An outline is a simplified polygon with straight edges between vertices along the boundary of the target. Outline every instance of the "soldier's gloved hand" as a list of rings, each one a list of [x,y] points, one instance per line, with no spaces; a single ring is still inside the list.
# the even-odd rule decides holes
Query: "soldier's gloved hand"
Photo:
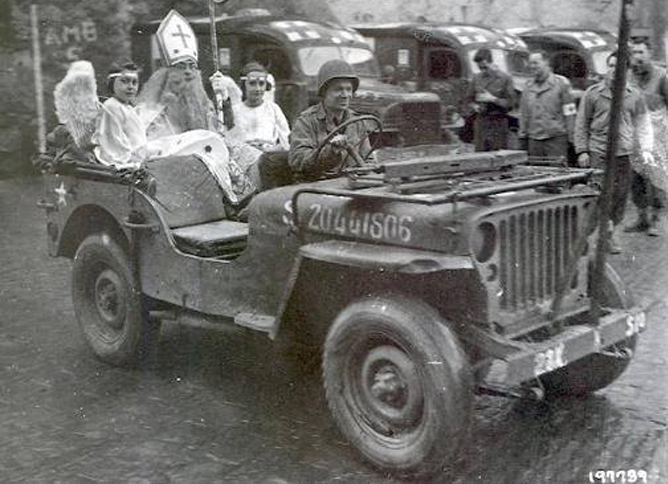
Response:
[[[229,82],[235,82],[229,78],[224,76],[221,72],[217,71],[209,78],[214,93],[220,94],[223,100],[227,100],[229,97],[229,89],[228,91]]]
[[[590,157],[588,153],[582,153],[578,155],[577,162],[578,166],[582,168],[585,168],[590,166]]]
[[[346,135],[342,134],[337,134],[339,135],[336,135],[331,139],[329,143],[333,146],[338,149],[345,149],[345,148],[348,143],[348,139]]]
[[[643,162],[648,165],[654,165],[655,161],[652,153],[651,152],[643,151],[642,154]]]

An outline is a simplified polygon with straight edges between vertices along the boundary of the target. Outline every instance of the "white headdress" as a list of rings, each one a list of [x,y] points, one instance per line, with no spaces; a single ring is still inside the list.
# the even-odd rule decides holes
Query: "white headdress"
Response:
[[[169,67],[179,62],[190,60],[198,63],[198,54],[197,39],[194,32],[186,19],[175,10],[171,10],[162,21],[157,31],[156,36],[163,56]]]
[[[64,78],[56,86],[54,90],[54,102],[59,122],[65,125],[79,148],[86,148],[90,143],[91,137],[95,130],[97,117],[101,106],[97,96],[97,88],[93,66],[89,61],[75,61],[70,66]]]

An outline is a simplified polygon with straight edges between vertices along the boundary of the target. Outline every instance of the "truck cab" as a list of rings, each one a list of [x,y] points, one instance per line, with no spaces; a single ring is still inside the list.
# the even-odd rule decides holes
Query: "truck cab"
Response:
[[[428,92],[411,92],[401,87],[380,82],[380,69],[375,55],[358,32],[338,25],[305,19],[274,16],[260,10],[251,15],[220,17],[217,22],[218,54],[221,70],[235,79],[239,78],[243,66],[250,61],[257,61],[264,65],[276,80],[276,100],[291,124],[304,109],[318,102],[316,83],[316,77],[321,64],[332,59],[342,59],[351,64],[362,81],[351,107],[359,113],[377,115],[383,123],[384,129],[379,145],[409,145],[442,142],[445,130],[438,97]],[[133,26],[132,45],[133,59],[143,67],[143,76],[148,77],[160,64],[160,54],[155,34],[161,21],[158,20]],[[208,17],[187,19],[198,37],[200,53],[200,67],[205,78],[213,72],[210,35],[210,22]]]
[[[569,79],[572,85],[575,97],[579,99],[587,88],[602,79],[607,71],[606,61],[608,57],[617,47],[616,38],[610,33],[603,31],[568,29],[543,28],[539,29],[520,30],[516,32],[531,49],[546,51],[550,57],[550,62],[553,72]]]
[[[399,83],[415,90],[423,90],[437,93],[450,116],[450,125],[455,128],[462,128],[467,108],[465,98],[470,81],[478,69],[473,59],[476,51],[481,48],[489,48],[492,52],[494,63],[502,70],[514,77],[516,90],[521,90],[529,75],[527,71],[528,49],[522,40],[510,33],[477,25],[417,23],[394,23],[390,24],[363,24],[353,26],[373,47],[382,66],[393,66]],[[511,116],[512,125],[517,125],[517,118],[514,112]]]

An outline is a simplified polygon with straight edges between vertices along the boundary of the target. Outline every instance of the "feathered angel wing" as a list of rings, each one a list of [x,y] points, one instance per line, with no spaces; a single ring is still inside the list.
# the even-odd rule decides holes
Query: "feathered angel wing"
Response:
[[[64,79],[56,85],[54,92],[54,100],[57,116],[60,122],[66,126],[78,147],[85,149],[90,146],[91,138],[96,128],[96,124],[101,105],[98,99],[96,82],[92,64],[86,61],[77,61],[71,65]]]

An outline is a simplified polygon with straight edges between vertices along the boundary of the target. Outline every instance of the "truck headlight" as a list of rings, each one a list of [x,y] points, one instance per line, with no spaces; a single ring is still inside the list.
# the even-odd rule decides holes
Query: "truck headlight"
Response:
[[[496,245],[496,237],[497,233],[496,228],[491,222],[482,222],[474,229],[470,238],[470,244],[471,250],[476,260],[483,263],[488,261],[493,256]]]

